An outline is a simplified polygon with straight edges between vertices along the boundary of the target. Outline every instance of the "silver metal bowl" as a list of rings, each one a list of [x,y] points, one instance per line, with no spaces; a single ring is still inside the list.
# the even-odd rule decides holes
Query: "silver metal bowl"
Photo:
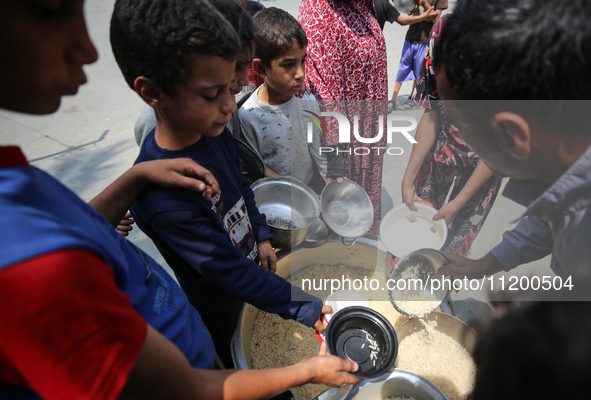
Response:
[[[397,289],[389,289],[388,294],[391,302],[396,310],[400,313],[407,316],[417,316],[400,306],[403,302],[416,301],[433,302],[431,309],[423,314],[428,314],[440,306],[450,293],[450,291],[441,286],[441,281],[437,282],[440,286],[433,285],[433,281],[439,268],[449,263],[447,257],[442,253],[433,249],[419,249],[409,254],[398,261],[392,270],[390,276],[390,281],[395,282],[404,281],[405,289],[401,289],[402,285],[397,282]]]
[[[324,187],[320,197],[322,215],[326,223],[331,230],[344,238],[357,238],[366,234],[369,230],[373,222],[374,212],[373,206],[368,195],[359,184],[345,178],[341,187],[335,180]]]
[[[394,7],[401,13],[403,13],[410,14],[416,6],[415,1],[413,0],[394,0]]]
[[[328,227],[320,216],[313,224],[310,230],[303,243],[304,246],[309,247],[318,247],[328,242],[333,235],[333,233]]]
[[[416,400],[447,400],[447,397],[431,382],[425,378],[412,372],[400,369],[397,369],[392,372],[386,374],[380,377],[363,381],[355,385],[347,395],[346,400],[384,399],[397,397],[412,398]]]
[[[320,202],[316,193],[306,185],[294,179],[283,177],[270,177],[260,179],[254,182],[251,187],[254,193],[257,206],[261,212],[265,214],[272,234],[271,244],[276,248],[289,248],[294,247],[302,243],[308,234],[312,225],[318,218],[320,214]]]

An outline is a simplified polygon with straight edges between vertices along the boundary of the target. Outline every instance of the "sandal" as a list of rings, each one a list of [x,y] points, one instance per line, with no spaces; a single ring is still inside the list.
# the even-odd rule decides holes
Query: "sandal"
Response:
[[[390,100],[387,102],[388,108],[388,114],[389,114],[396,110],[396,102],[392,100]]]
[[[411,109],[414,108],[414,101],[409,99],[404,103],[403,108],[407,109]]]

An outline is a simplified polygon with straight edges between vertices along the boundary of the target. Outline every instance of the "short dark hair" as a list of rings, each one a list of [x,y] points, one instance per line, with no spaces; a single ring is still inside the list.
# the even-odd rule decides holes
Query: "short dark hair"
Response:
[[[238,39],[235,31],[227,20],[210,4],[204,0],[116,0],[110,27],[110,38],[114,55],[128,85],[133,89],[135,79],[141,75],[153,80],[166,94],[174,95],[177,83],[187,77],[189,65],[196,55],[216,55],[223,58],[235,59],[239,50]]]
[[[287,12],[281,9],[274,7],[270,7],[259,11],[253,18],[257,31],[255,37],[255,57],[260,58],[264,66],[269,66],[273,60],[278,58],[290,49],[295,41],[300,47],[305,48],[308,42],[306,34],[303,28],[297,20]]]
[[[445,64],[446,76],[457,96],[464,100],[550,100],[587,99],[591,97],[591,80],[588,75],[591,68],[591,25],[588,20],[591,13],[591,3],[586,0],[459,0],[443,28],[441,38],[436,46],[434,62],[437,68]]]
[[[252,46],[255,36],[255,28],[253,23],[251,14],[245,9],[234,1],[232,0],[208,0],[224,17],[233,27],[238,35],[241,50],[248,46]]]
[[[441,37],[434,49],[434,63],[436,70],[445,69],[446,77],[456,97],[461,100],[553,100],[558,102],[539,102],[527,105],[527,112],[533,111],[540,120],[553,125],[556,131],[582,134],[580,116],[589,114],[588,104],[562,100],[581,100],[591,98],[591,80],[588,75],[591,68],[591,25],[588,20],[591,13],[591,2],[584,0],[459,0],[442,29]],[[565,128],[562,124],[565,120],[573,121],[572,128]]]
[[[499,319],[491,321],[489,328],[480,336],[475,349],[474,357],[477,369],[475,387],[473,393],[473,400],[513,400],[553,398],[588,399],[588,383],[591,366],[591,302],[552,301],[544,301],[527,305],[510,311]]]

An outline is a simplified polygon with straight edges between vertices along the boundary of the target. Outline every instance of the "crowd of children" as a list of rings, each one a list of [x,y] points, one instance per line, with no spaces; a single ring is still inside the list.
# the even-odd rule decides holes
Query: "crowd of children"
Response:
[[[0,326],[0,398],[116,398],[122,394],[135,398],[261,398],[307,382],[341,385],[358,381],[345,373],[357,369],[355,364],[324,354],[282,370],[256,371],[213,371],[215,354],[224,367],[232,368],[230,345],[244,302],[319,330],[327,329],[321,316],[332,309],[275,274],[277,259],[265,217],[256,207],[250,181],[262,176],[288,176],[321,191],[326,182],[348,175],[358,177],[380,213],[382,158],[360,157],[356,160],[322,156],[320,146],[337,146],[329,131],[325,137],[305,113],[317,116],[333,101],[372,100],[379,111],[386,108],[385,43],[371,1],[363,0],[353,8],[332,0],[301,1],[301,23],[282,9],[250,4],[250,12],[232,0],[116,0],[110,27],[112,51],[129,87],[147,104],[134,126],[140,153],[133,167],[87,205],[44,172],[29,166],[19,149],[0,147],[0,222],[15,229],[0,232],[3,256],[0,262],[0,301],[3,317]],[[451,227],[445,250],[465,256],[494,202],[501,180],[470,150],[447,119],[438,93],[431,57],[445,19],[438,19],[448,0],[422,0],[411,18],[390,12],[385,19],[412,25],[407,34],[393,100],[404,80],[417,79],[416,101],[426,109],[416,133],[417,140],[402,182],[402,200],[413,210],[415,200],[430,202]],[[23,1],[9,0],[0,3],[0,48],[14,57],[1,71],[0,108],[35,114],[47,114],[56,111],[63,93],[51,91],[54,80],[65,79],[75,89],[85,81],[82,67],[95,61],[97,54],[86,32],[81,1],[65,1],[63,14],[56,18],[50,0]],[[367,72],[353,68],[337,78],[332,68],[357,47],[339,48],[340,56],[329,59],[320,50],[331,39],[331,47],[354,31],[361,15],[367,24],[363,28],[373,39],[376,75],[360,89],[354,75]],[[129,208],[137,225],[151,238],[176,275],[178,285],[156,262],[117,233],[114,228]],[[249,82],[249,66],[263,81],[238,108],[235,97]],[[321,10],[331,19],[347,14],[341,25],[315,26],[316,17]],[[364,110],[368,133],[372,133],[375,111]],[[21,69],[25,63],[37,68]],[[44,374],[51,367],[51,380]]]

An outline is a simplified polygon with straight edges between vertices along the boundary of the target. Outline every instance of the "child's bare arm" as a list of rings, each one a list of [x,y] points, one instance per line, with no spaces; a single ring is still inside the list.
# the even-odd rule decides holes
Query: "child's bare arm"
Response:
[[[425,11],[426,12],[430,11],[432,8],[430,4],[425,0],[416,0],[416,4],[419,6],[423,7],[423,8]]]
[[[356,383],[360,380],[347,373],[357,371],[358,367],[354,362],[330,355],[319,355],[287,367],[261,370],[208,370],[192,368],[183,354],[166,338],[149,326],[147,336],[119,399],[140,399],[144,400],[168,398],[181,399],[195,399],[244,400],[268,398],[286,389],[308,383],[318,383],[332,386]]]
[[[455,198],[443,206],[433,218],[434,220],[438,220],[444,218],[449,225],[459,211],[472,197],[485,182],[493,175],[493,171],[489,168],[480,160],[479,160],[475,169],[465,185]]]
[[[420,15],[414,16],[409,16],[399,15],[395,22],[402,26],[408,25],[423,21],[435,21],[438,17],[438,12],[432,8],[430,10]]]
[[[410,158],[402,180],[402,195],[403,201],[411,210],[416,211],[414,204],[415,196],[415,179],[428,153],[434,145],[440,125],[438,111],[426,109],[418,125],[415,137],[417,143],[413,145]]]
[[[205,198],[210,198],[215,193],[219,194],[220,190],[217,181],[209,171],[190,159],[184,158],[148,161],[136,164],[122,175],[88,203],[111,223],[115,227],[119,225],[123,217],[143,189],[149,184],[154,184],[172,187],[183,187],[191,190],[202,191]]]

